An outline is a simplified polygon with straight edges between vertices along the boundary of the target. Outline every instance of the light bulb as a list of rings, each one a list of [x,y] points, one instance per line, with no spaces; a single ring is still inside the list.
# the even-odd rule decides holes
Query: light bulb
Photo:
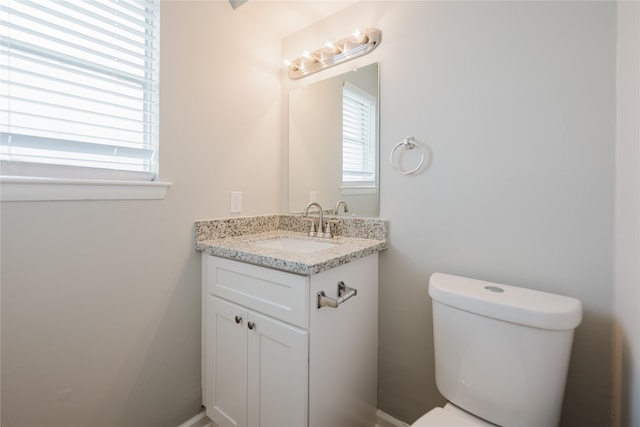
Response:
[[[320,53],[321,59],[323,61],[328,60],[340,53],[342,53],[342,50],[340,46],[335,44],[331,42],[326,42],[323,47]]]
[[[339,49],[334,43],[330,42],[326,42],[324,46],[324,52],[329,53],[335,53],[339,52]]]
[[[320,59],[317,57],[315,53],[304,50],[302,54],[302,58],[303,58],[302,64],[301,64],[303,68],[305,67],[307,63],[315,63],[319,62]]]
[[[367,41],[367,37],[364,33],[363,34],[359,28],[356,28],[354,32],[349,36],[350,41],[357,44],[363,44]]]
[[[295,63],[287,59],[284,60],[284,65],[290,69],[290,70],[297,71],[299,68],[299,66]]]

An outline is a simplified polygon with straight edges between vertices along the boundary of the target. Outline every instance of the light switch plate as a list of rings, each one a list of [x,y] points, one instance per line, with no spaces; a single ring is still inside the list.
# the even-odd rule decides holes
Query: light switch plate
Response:
[[[230,203],[230,213],[240,213],[242,209],[242,192],[240,191],[233,191],[231,192]]]

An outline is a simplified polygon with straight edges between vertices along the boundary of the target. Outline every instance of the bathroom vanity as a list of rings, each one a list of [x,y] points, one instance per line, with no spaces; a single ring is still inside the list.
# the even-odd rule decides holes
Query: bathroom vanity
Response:
[[[373,426],[376,420],[377,355],[378,252],[386,247],[386,222],[382,222],[383,239],[338,236],[332,239],[310,239],[303,233],[287,230],[278,215],[275,227],[242,227],[243,233],[228,232],[229,224],[220,226],[226,230],[221,234],[197,234],[197,248],[202,251],[203,288],[202,325],[202,372],[203,400],[207,414],[218,426],[304,426],[315,427],[338,426]],[[211,230],[211,223],[199,222],[201,226]],[[348,225],[339,231],[346,232]]]

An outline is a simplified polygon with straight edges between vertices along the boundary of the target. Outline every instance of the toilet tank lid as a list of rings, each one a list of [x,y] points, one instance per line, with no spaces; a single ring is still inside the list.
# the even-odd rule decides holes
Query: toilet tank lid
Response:
[[[580,301],[573,298],[530,289],[479,280],[441,273],[433,273],[429,281],[429,294],[435,301],[473,313],[501,320],[544,329],[561,330],[567,330],[576,328],[582,320],[582,305]]]

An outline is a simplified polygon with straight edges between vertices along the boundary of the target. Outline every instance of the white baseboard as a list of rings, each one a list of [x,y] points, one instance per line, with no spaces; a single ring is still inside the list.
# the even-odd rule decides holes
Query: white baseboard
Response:
[[[396,419],[390,415],[378,409],[376,414],[377,418],[376,427],[410,427],[409,425],[403,422]],[[177,427],[215,427],[212,421],[206,416],[205,411],[203,411]]]
[[[204,410],[184,423],[183,423],[177,427],[214,427],[213,423],[206,415]]]
[[[409,425],[401,421],[396,419],[390,415],[378,409],[377,412],[377,422],[375,427],[410,427]]]

